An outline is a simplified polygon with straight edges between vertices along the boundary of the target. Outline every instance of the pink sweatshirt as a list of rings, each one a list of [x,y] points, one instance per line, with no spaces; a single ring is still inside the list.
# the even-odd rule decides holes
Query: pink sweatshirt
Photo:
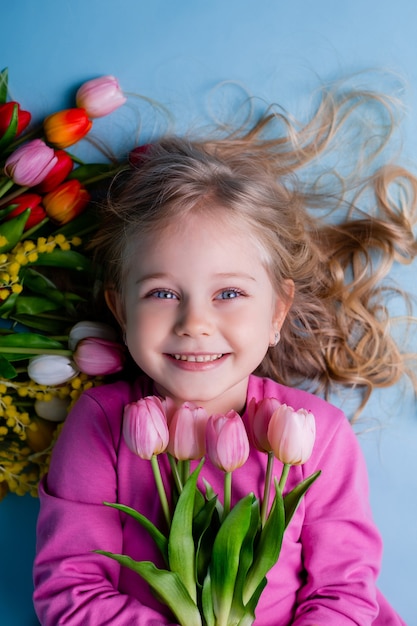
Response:
[[[79,400],[67,420],[55,448],[49,473],[40,490],[41,510],[38,525],[37,554],[34,569],[36,611],[43,626],[69,625],[74,626],[153,626],[175,623],[166,608],[158,602],[138,575],[107,557],[91,553],[95,548],[126,554],[137,560],[150,560],[163,567],[160,556],[147,533],[134,520],[102,505],[103,501],[122,503],[137,509],[162,528],[163,521],[149,461],[141,460],[128,449],[121,435],[122,414],[125,404],[153,393],[152,381],[144,377],[133,383],[119,382],[88,391]],[[291,468],[287,483],[288,489],[320,468],[322,473],[303,499],[286,532],[280,559],[268,576],[268,584],[257,607],[255,624],[259,626],[350,626],[354,625],[397,626],[404,624],[377,590],[375,584],[380,565],[381,541],[372,519],[368,498],[367,474],[364,461],[353,430],[343,413],[318,397],[296,389],[287,388],[269,380],[251,376],[249,382],[247,400],[274,397],[296,408],[310,409],[316,417],[317,435],[313,454],[305,465]],[[252,491],[259,496],[262,492],[266,456],[253,450],[247,463],[232,475],[235,500]],[[202,474],[218,492],[222,494],[223,474],[206,461]],[[168,465],[161,462],[165,477],[169,474]],[[276,475],[280,475],[282,465],[276,460]]]

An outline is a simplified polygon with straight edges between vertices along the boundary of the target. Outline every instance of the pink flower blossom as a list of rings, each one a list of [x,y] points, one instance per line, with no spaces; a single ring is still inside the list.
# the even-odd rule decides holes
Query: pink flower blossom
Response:
[[[169,433],[164,408],[160,399],[153,396],[149,396],[127,405],[124,410],[123,429],[123,433],[126,444],[130,450],[141,458],[149,460],[155,455],[157,455],[165,451],[167,447],[169,439]]]
[[[104,376],[119,372],[123,369],[125,360],[125,350],[124,346],[118,343],[95,337],[90,337],[81,340],[77,345],[76,351],[74,352],[73,359],[79,370],[88,375],[95,376]]]
[[[41,183],[55,165],[58,160],[54,153],[54,150],[46,145],[41,139],[35,139],[24,144],[15,150],[7,159],[4,168],[4,173],[18,185],[31,187]]]
[[[252,446],[262,452],[269,452],[271,448],[268,438],[268,426],[273,412],[281,406],[281,403],[275,398],[263,398],[258,404],[253,397],[248,405],[247,412],[247,429],[249,440]]]
[[[305,463],[310,457],[314,446],[316,430],[314,416],[311,412],[304,409],[295,410],[287,405],[283,403],[279,408],[274,411],[271,417],[268,428],[268,438],[270,445],[275,457],[279,459],[282,463],[290,465],[299,465]]]
[[[232,410],[224,415],[220,414],[211,416],[208,421],[206,432],[206,443],[207,453],[213,465],[226,472],[231,472],[244,464],[249,456],[249,443],[247,434],[242,420],[238,413]]]
[[[88,117],[92,119],[104,116],[114,111],[126,102],[126,98],[121,90],[118,82],[116,78],[112,76],[104,76],[85,82],[78,90],[76,96],[76,102],[77,106],[86,110]]]
[[[205,433],[208,416],[204,408],[198,407],[191,403],[186,402],[178,409],[174,413],[170,421],[169,428],[170,440],[169,438],[168,450],[176,459],[181,460],[201,459],[205,454]]]

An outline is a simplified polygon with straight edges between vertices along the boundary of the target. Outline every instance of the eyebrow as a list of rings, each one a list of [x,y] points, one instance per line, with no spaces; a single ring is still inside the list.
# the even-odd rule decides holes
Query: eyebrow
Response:
[[[221,272],[214,274],[214,278],[228,279],[232,279],[241,278],[250,280],[256,282],[256,278],[249,274],[242,272]],[[169,279],[173,280],[174,278],[170,273],[155,272],[139,277],[136,281],[137,285],[150,280]]]

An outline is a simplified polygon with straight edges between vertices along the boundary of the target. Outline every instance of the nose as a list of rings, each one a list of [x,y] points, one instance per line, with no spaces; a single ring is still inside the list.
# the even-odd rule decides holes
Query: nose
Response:
[[[197,303],[189,301],[183,301],[178,309],[178,316],[175,325],[174,332],[179,336],[187,336],[192,337],[205,336],[209,336],[213,333],[214,327],[214,321],[213,316],[209,309],[209,305],[205,303]]]

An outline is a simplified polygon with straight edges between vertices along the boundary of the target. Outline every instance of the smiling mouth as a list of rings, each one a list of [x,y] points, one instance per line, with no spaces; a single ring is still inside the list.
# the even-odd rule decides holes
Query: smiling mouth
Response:
[[[218,360],[224,355],[222,354],[191,355],[187,354],[174,354],[172,355],[175,360],[189,362],[194,362],[203,363],[212,362]]]

